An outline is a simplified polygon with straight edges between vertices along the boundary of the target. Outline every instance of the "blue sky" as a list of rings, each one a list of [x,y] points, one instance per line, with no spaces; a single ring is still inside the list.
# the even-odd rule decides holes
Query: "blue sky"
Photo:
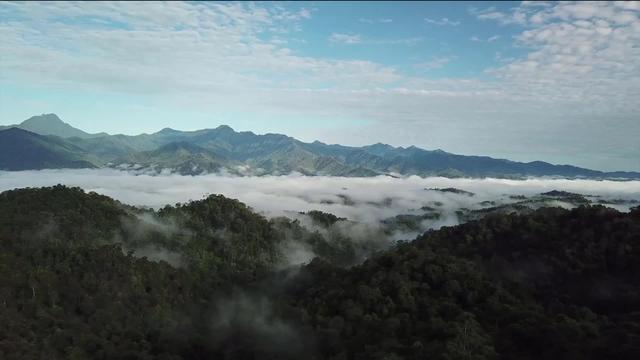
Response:
[[[166,127],[186,130],[213,127],[226,123],[238,130],[285,133],[303,140],[358,145],[380,142],[467,154],[481,154],[524,161],[543,160],[607,170],[640,170],[640,101],[640,7],[637,2],[612,3],[476,2],[333,2],[185,3],[87,2],[23,3],[1,2],[0,11],[0,124],[15,124],[35,114],[54,112],[67,122],[86,131],[133,134],[154,132]]]
[[[318,2],[310,4],[318,14],[332,14],[309,19],[302,32],[302,38],[310,40],[306,43],[294,42],[290,48],[312,56],[329,57],[346,60],[355,58],[372,59],[381,64],[395,67],[408,74],[433,78],[450,78],[484,77],[483,71],[495,64],[497,51],[506,56],[523,55],[523,50],[511,46],[511,37],[516,34],[515,29],[509,26],[505,27],[478,19],[470,10],[477,7],[507,10],[519,4],[512,2],[482,3],[412,2],[360,2],[339,4]],[[332,42],[332,33],[351,37],[338,37]],[[439,63],[437,59],[447,59],[445,63]],[[345,43],[346,39],[351,39],[351,43]],[[289,6],[301,6],[296,3]],[[423,66],[429,62],[432,66]],[[492,38],[491,42],[485,41]]]

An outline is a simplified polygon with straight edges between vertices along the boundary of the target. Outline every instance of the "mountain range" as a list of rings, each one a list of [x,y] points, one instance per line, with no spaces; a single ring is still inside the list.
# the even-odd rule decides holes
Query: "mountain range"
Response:
[[[541,161],[519,162],[482,156],[464,156],[437,150],[430,151],[416,147],[396,147],[380,143],[359,147],[328,144],[317,141],[306,143],[282,134],[257,135],[252,132],[237,132],[225,124],[216,128],[193,131],[181,131],[167,128],[152,134],[130,135],[89,134],[64,122],[53,113],[34,116],[18,125],[0,127],[0,169],[14,171],[21,170],[55,168],[90,168],[109,167],[139,171],[154,174],[168,171],[188,175],[195,175],[221,171],[237,175],[277,175],[295,172],[311,175],[362,177],[378,175],[468,177],[520,178],[534,176],[552,176],[569,178],[620,179],[640,179],[639,172],[604,172],[567,165],[555,165]]]

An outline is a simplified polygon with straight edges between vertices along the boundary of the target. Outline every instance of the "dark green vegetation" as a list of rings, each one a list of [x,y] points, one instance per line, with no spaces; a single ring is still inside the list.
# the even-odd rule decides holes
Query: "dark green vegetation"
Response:
[[[166,168],[184,175],[193,175],[224,170],[234,174],[247,175],[283,174],[297,172],[308,175],[320,175],[362,177],[384,174],[394,174],[427,176],[520,178],[530,176],[551,176],[595,178],[640,178],[640,173],[628,172],[602,172],[565,165],[554,165],[539,161],[524,163],[481,156],[465,156],[448,153],[441,150],[429,151],[412,146],[405,148],[381,144],[359,147],[326,144],[321,142],[305,143],[281,134],[257,135],[251,132],[236,132],[227,126],[195,131],[180,131],[167,128],[156,133],[133,136],[98,134],[89,134],[63,123],[54,113],[35,117],[15,126],[42,135],[55,135],[59,138],[43,137],[37,148],[63,146],[73,148],[73,154],[86,162],[87,167],[111,166],[157,173]],[[21,163],[21,158],[0,158],[0,169],[8,170],[77,167],[67,161],[69,154],[61,153],[60,157],[42,164]],[[29,153],[41,150],[29,150],[33,144],[29,141],[23,141],[24,136],[13,138],[15,131],[1,136],[11,139],[12,146],[19,146],[20,150],[10,149],[14,154],[24,150]]]
[[[167,206],[157,212],[130,207],[104,196],[60,185],[51,188],[12,190],[0,195],[0,359],[533,359],[637,359],[640,349],[640,208],[624,214],[601,206],[583,206],[570,211],[557,208],[542,208],[525,215],[494,215],[462,225],[428,232],[411,242],[402,242],[385,251],[369,252],[369,259],[353,267],[342,266],[363,247],[335,230],[349,222],[321,211],[307,214],[320,231],[307,229],[297,220],[282,218],[267,220],[240,202],[217,195],[198,201]],[[286,269],[286,258],[293,244],[312,248],[319,257],[300,269]],[[180,260],[172,264],[156,260],[170,253]]]
[[[432,188],[426,189],[424,190],[436,191],[446,193],[451,193],[469,196],[474,196],[475,194],[471,192],[455,188],[448,187],[450,188]]]
[[[428,233],[412,243],[404,243],[350,270],[336,269],[316,260],[302,271],[307,281],[296,284],[293,294],[297,306],[305,309],[306,322],[322,333],[321,342],[325,355],[339,358],[478,359],[494,358],[515,359],[633,359],[640,353],[640,313],[637,306],[640,300],[639,260],[640,256],[640,209],[625,216],[611,209],[592,207],[573,210],[541,209],[528,216],[500,216]]]

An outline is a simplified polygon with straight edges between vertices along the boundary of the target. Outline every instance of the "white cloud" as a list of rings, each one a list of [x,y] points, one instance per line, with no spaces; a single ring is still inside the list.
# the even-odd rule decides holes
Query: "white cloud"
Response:
[[[218,175],[188,176],[171,175],[161,176],[135,175],[110,169],[84,170],[51,170],[12,172],[0,172],[0,192],[14,188],[51,186],[60,183],[69,186],[75,186],[109,196],[127,204],[157,208],[170,204],[200,199],[211,194],[220,194],[240,200],[266,216],[294,216],[299,212],[317,209],[356,221],[368,223],[376,223],[386,218],[416,210],[423,206],[433,206],[434,202],[440,202],[446,218],[453,217],[456,210],[462,207],[477,209],[482,207],[481,201],[501,200],[509,203],[508,195],[534,195],[552,190],[560,190],[617,199],[640,199],[640,181],[617,182],[613,181],[533,179],[525,180],[421,178],[417,177],[397,178],[383,176],[370,178],[308,177],[299,175],[252,177],[231,177]],[[452,187],[476,193],[473,197],[462,195],[424,190],[430,188],[441,188]],[[340,196],[347,196],[354,204],[345,204]]]
[[[362,23],[372,24],[375,23],[392,23],[394,19],[388,18],[373,19],[369,18],[359,18],[358,21]]]
[[[469,13],[481,20],[486,20],[495,21],[502,25],[522,24],[526,23],[527,12],[534,7],[527,3],[523,3],[521,6],[513,8],[511,12],[505,12],[497,11],[494,6],[484,9],[477,9],[473,7],[469,8]]]
[[[524,83],[544,96],[561,97],[576,101],[585,101],[595,104],[606,104],[624,109],[630,105],[628,96],[640,89],[640,28],[636,14],[630,14],[624,11],[616,11],[612,4],[594,2],[590,3],[561,3],[530,15],[530,22],[533,26],[516,37],[520,45],[534,49],[526,56],[492,72],[496,75],[508,81]],[[616,97],[611,96],[612,91],[618,93]]]
[[[449,19],[445,17],[439,19],[429,18],[428,17],[424,19],[427,23],[440,26],[456,26],[460,25],[461,21],[454,21]]]
[[[473,36],[468,40],[475,42],[493,42],[501,38],[501,36],[499,35],[495,35],[490,37],[489,37],[485,40],[477,36]]]
[[[358,44],[362,42],[361,36],[358,34],[350,34],[332,33],[329,38],[329,41],[333,43],[350,44]]]
[[[420,37],[403,38],[393,39],[382,39],[364,38],[358,34],[352,34],[332,33],[329,37],[329,42],[333,43],[353,45],[356,44],[379,45],[405,45],[412,46],[424,40]]]
[[[438,69],[444,67],[444,66],[457,58],[456,56],[443,56],[439,57],[434,57],[428,61],[416,64],[415,66],[417,69],[426,70]]]
[[[621,8],[628,10],[636,10],[636,11],[640,10],[640,1],[615,1],[615,5]]]

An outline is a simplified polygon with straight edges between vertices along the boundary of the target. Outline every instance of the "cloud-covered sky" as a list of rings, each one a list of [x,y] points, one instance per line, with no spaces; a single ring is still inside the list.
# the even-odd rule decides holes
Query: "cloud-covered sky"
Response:
[[[153,132],[166,127],[188,130],[228,124],[238,130],[285,133],[303,140],[360,145],[378,142],[508,158],[516,160],[544,160],[607,170],[640,170],[640,6],[639,2],[585,2],[413,3],[397,2],[347,3],[300,2],[239,3],[183,2],[0,2],[0,124],[17,123],[35,114],[55,112],[68,123],[91,132],[129,133]]]

